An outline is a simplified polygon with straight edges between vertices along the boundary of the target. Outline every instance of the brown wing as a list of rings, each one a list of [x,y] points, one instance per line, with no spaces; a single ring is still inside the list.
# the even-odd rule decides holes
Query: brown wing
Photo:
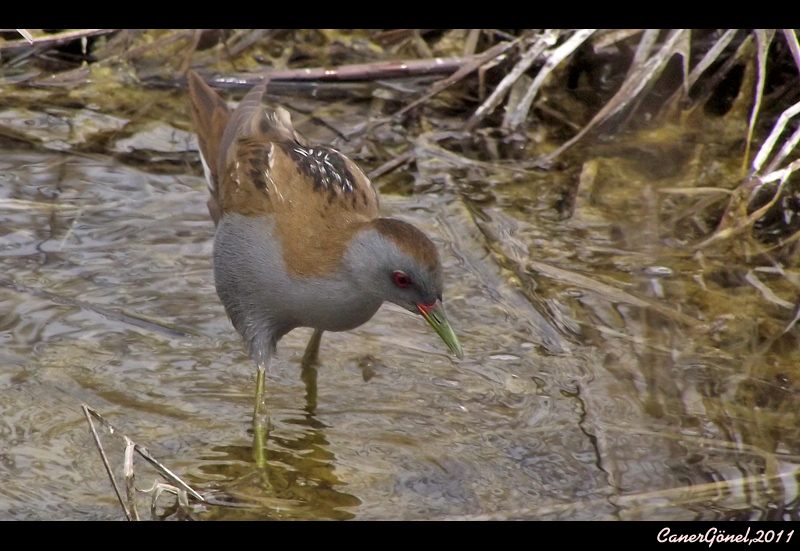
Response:
[[[288,111],[278,106],[275,110],[264,109],[261,102],[266,86],[262,83],[249,92],[230,116],[224,132],[216,133],[218,146],[213,174],[216,182],[216,199],[221,214],[232,212],[250,216],[273,215],[275,219],[275,236],[281,240],[288,269],[299,275],[320,274],[335,268],[348,241],[360,224],[379,217],[378,197],[371,183],[355,163],[333,148],[322,146],[312,146],[294,130]]]

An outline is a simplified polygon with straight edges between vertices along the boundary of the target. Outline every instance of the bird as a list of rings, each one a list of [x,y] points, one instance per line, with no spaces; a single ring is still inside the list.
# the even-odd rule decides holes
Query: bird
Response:
[[[370,180],[352,159],[328,145],[312,144],[294,129],[289,111],[281,106],[268,107],[263,104],[268,79],[254,86],[233,110],[193,69],[187,72],[191,114],[198,140],[203,172],[209,188],[208,211],[216,227],[213,248],[213,269],[216,292],[235,330],[240,334],[246,351],[257,366],[255,417],[263,404],[266,371],[280,339],[295,328],[308,327],[314,329],[302,362],[316,362],[323,331],[349,331],[369,321],[384,302],[390,302],[423,317],[458,358],[464,357],[462,347],[448,320],[443,303],[443,269],[436,246],[422,230],[402,220],[380,216],[378,195]]]

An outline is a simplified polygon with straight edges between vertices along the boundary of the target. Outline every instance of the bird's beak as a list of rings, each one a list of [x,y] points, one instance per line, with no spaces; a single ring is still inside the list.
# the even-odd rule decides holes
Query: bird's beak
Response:
[[[459,359],[463,358],[463,351],[458,339],[448,321],[445,312],[442,302],[438,299],[432,304],[427,305],[418,303],[417,308],[421,314],[442,339],[449,348]]]

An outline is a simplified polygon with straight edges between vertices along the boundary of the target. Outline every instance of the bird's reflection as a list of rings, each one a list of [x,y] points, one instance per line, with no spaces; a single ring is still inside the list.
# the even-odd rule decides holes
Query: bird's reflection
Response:
[[[347,519],[355,517],[351,509],[361,504],[359,498],[338,490],[345,484],[334,474],[336,457],[331,451],[324,432],[327,426],[316,417],[317,397],[317,367],[305,357],[301,367],[301,378],[305,387],[305,405],[302,410],[295,410],[284,416],[267,408],[266,419],[253,424],[253,446],[231,445],[214,447],[202,466],[204,494],[213,496],[205,518],[243,518]]]

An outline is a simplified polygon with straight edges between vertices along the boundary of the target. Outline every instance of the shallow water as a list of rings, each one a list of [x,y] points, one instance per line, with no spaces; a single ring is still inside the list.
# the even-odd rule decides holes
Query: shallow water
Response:
[[[451,518],[615,519],[797,519],[800,445],[796,327],[785,332],[794,312],[767,302],[756,288],[726,274],[755,266],[730,267],[725,251],[701,257],[671,245],[659,223],[659,187],[677,187],[692,175],[599,164],[596,196],[578,196],[571,217],[557,212],[559,174],[523,174],[490,182],[446,179],[408,196],[382,194],[383,212],[414,223],[432,236],[444,255],[447,311],[464,347],[465,359],[456,361],[420,318],[388,304],[365,327],[323,337],[315,409],[300,374],[300,361],[310,330],[298,329],[282,340],[268,380],[270,416],[266,469],[257,469],[252,458],[251,414],[254,371],[214,292],[211,259],[213,228],[206,211],[205,183],[192,169],[176,175],[136,168],[107,156],[4,150],[0,160],[0,519],[116,519],[123,518],[80,407],[86,402],[215,504],[190,506],[196,518],[446,519]],[[793,301],[787,280],[762,271],[757,277]],[[137,458],[137,486],[147,488],[159,477]],[[120,470],[123,447],[104,433],[110,461]],[[620,190],[639,178],[647,182],[631,195]]]

